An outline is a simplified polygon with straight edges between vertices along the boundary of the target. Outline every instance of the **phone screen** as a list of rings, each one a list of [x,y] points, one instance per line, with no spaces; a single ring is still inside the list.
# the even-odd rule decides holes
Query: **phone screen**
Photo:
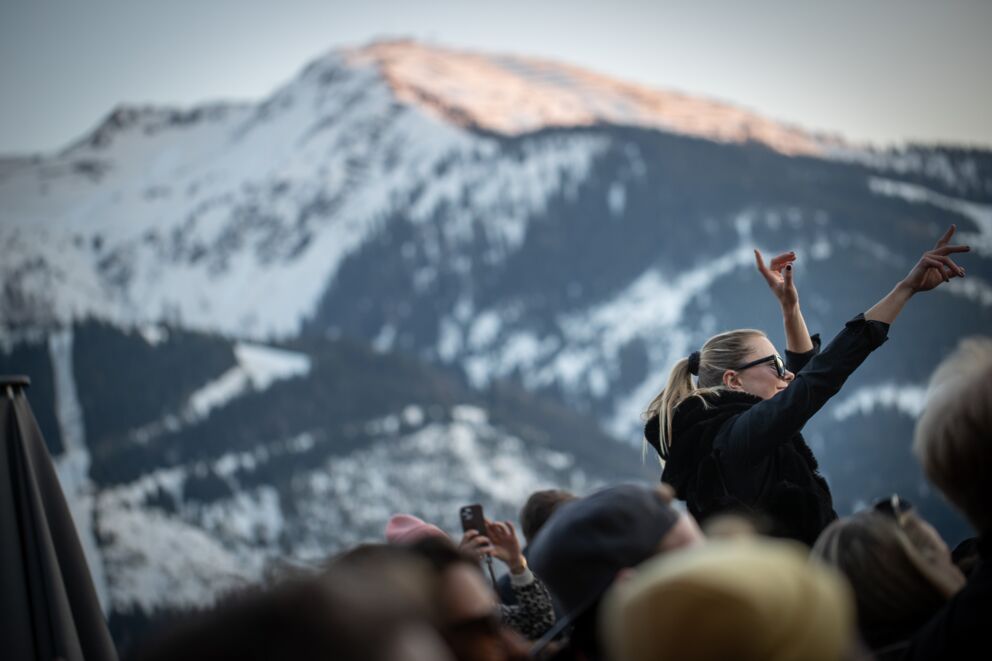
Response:
[[[475,530],[484,535],[486,533],[484,516],[482,507],[479,503],[465,506],[460,509],[460,518],[463,531]]]

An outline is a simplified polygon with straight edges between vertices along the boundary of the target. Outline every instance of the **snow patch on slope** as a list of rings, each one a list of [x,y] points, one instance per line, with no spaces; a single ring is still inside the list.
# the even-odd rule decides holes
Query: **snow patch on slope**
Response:
[[[968,244],[982,258],[992,258],[992,205],[981,204],[949,197],[935,192],[919,185],[877,177],[870,177],[868,183],[869,187],[875,194],[893,197],[897,197],[915,204],[929,204],[958,214],[972,221],[977,227],[978,232],[958,231],[953,239],[955,243]],[[954,279],[941,290],[973,301],[985,307],[992,307],[992,285],[979,277],[969,275],[962,279]]]
[[[275,381],[306,376],[311,370],[311,359],[305,354],[259,345],[240,342],[235,345],[234,350],[237,364],[217,379],[205,385],[190,396],[188,406],[183,417],[188,423],[206,417],[211,410],[225,405],[233,399],[249,391],[261,392],[270,387]]]
[[[442,527],[456,538],[461,537],[457,505],[481,500],[491,518],[515,519],[520,506],[533,491],[554,486],[582,494],[597,485],[578,467],[570,456],[548,449],[530,446],[490,425],[484,410],[463,405],[452,410],[452,422],[430,424],[412,433],[386,439],[348,456],[330,460],[323,466],[294,480],[295,499],[301,509],[297,522],[305,531],[303,538],[309,540],[294,551],[298,560],[311,561],[324,557],[329,552],[363,542],[381,541],[387,518],[398,512],[412,513]]]
[[[932,205],[958,214],[972,221],[978,227],[978,232],[960,232],[956,234],[954,242],[967,244],[984,257],[992,257],[992,205],[981,204],[945,196],[918,185],[872,176],[868,181],[869,189],[876,194],[891,197],[897,197],[912,203]]]
[[[925,386],[889,383],[860,387],[852,393],[839,398],[832,411],[833,418],[837,421],[843,421],[854,416],[868,416],[879,408],[893,409],[912,418],[918,417],[925,405],[927,390]]]
[[[969,275],[964,278],[951,280],[945,287],[948,292],[968,299],[985,307],[992,307],[992,284],[977,276]]]
[[[165,432],[171,432],[206,418],[212,410],[225,406],[231,401],[249,392],[261,392],[267,389],[276,381],[306,376],[311,370],[311,358],[305,354],[240,341],[234,345],[234,352],[237,363],[223,374],[204,385],[191,394],[184,408],[180,411],[164,415],[162,419],[131,431],[130,437],[137,442],[145,443]]]
[[[705,292],[718,278],[753,263],[751,247],[742,245],[674,278],[657,268],[647,270],[626,288],[608,301],[585,310],[563,316],[557,321],[561,335],[550,333],[543,336],[531,331],[503,332],[503,323],[513,323],[513,309],[487,310],[476,315],[463,340],[453,319],[448,319],[443,326],[442,357],[455,355],[463,346],[468,354],[461,358],[472,384],[479,388],[494,380],[519,372],[526,387],[535,389],[557,384],[567,391],[589,393],[598,398],[608,396],[610,384],[619,377],[619,354],[626,345],[634,340],[651,338],[647,343],[650,365],[657,366],[685,354],[689,336],[679,327],[685,308],[697,296]],[[648,382],[623,398],[616,408],[609,430],[623,436],[639,418],[640,408],[652,397],[644,394],[657,385],[653,376]]]
[[[104,562],[94,532],[94,486],[89,477],[91,458],[86,442],[82,408],[78,398],[72,365],[73,333],[70,328],[49,335],[49,351],[54,375],[56,412],[64,452],[54,459],[54,465],[83,550],[99,602],[105,613],[109,612],[110,600]]]
[[[974,158],[962,156],[954,157],[938,148],[915,147],[880,151],[867,151],[860,148],[849,150],[835,150],[833,156],[843,159],[863,163],[874,169],[899,176],[912,175],[921,175],[941,183],[946,186],[963,194],[971,192],[986,193],[992,192],[992,180],[983,177],[980,166]]]
[[[235,553],[203,530],[158,510],[145,508],[105,507],[100,512],[100,534],[106,541],[104,549],[110,580],[110,599],[114,609],[121,612],[143,611],[148,614],[164,608],[191,608],[209,605],[222,593],[245,585],[260,578],[260,568],[255,561],[246,562],[245,555]]]

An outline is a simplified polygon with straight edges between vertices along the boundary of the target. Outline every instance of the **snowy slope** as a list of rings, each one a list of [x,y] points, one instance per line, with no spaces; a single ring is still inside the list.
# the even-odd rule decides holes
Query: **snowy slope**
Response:
[[[7,256],[0,268],[4,330],[94,315],[129,325],[161,320],[253,338],[295,334],[333,277],[342,259],[361,245],[385,220],[403,210],[413,222],[428,221],[439,207],[458,201],[469,190],[481,224],[466,220],[448,228],[427,248],[442,260],[443,242],[470,241],[477,231],[501,242],[506,252],[520,244],[529,216],[540,212],[546,196],[580,179],[598,148],[596,140],[570,139],[526,159],[526,167],[499,151],[496,143],[402,104],[373,65],[348,63],[343,56],[331,54],[308,67],[299,77],[256,106],[219,107],[185,114],[135,109],[119,109],[91,136],[55,158],[12,166],[0,177],[0,240]]]
[[[158,111],[118,111],[92,138],[39,167],[28,167],[9,173],[0,184],[2,242],[14,259],[4,262],[2,280],[17,289],[23,301],[5,301],[7,323],[43,319],[46,313],[63,320],[88,313],[123,322],[165,319],[242,335],[286,334],[295,331],[339,263],[397,205],[406,200],[418,179],[410,174],[430,165],[460,142],[459,133],[396,105],[373,69],[348,67],[332,55],[257,106],[232,108],[200,118],[163,121]]]
[[[320,465],[293,473],[291,495],[282,495],[270,486],[237,489],[234,496],[209,503],[185,502],[181,495],[187,478],[197,466],[172,468],[144,476],[140,481],[106,490],[100,495],[98,515],[100,538],[108,540],[103,549],[112,605],[119,613],[139,608],[145,612],[202,605],[232,587],[259,580],[270,565],[288,562],[318,564],[330,555],[358,543],[382,541],[386,522],[393,513],[410,512],[435,522],[453,535],[458,534],[457,506],[482,500],[490,517],[514,519],[529,493],[552,484],[583,494],[598,484],[566,454],[547,450],[530,451],[523,441],[489,424],[483,410],[468,406],[452,411],[452,422],[423,424],[405,434],[380,432],[381,440],[347,457],[330,459]],[[212,469],[236,481],[238,473],[261,469],[267,458],[225,456],[213,462]],[[177,495],[175,513],[147,507],[146,499],[161,489]],[[291,452],[309,450],[313,442],[301,437],[290,444]],[[396,415],[414,416],[420,411],[415,406]]]

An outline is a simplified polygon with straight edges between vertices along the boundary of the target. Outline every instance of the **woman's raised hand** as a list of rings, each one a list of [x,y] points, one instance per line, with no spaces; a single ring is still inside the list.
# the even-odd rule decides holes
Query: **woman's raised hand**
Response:
[[[509,521],[495,522],[486,519],[486,526],[487,535],[491,542],[490,554],[506,563],[513,574],[521,573],[526,566],[526,562],[522,554],[520,545],[513,526]]]
[[[460,550],[481,560],[485,556],[492,556],[506,563],[512,573],[518,574],[526,568],[526,562],[513,526],[509,521],[495,522],[485,519],[486,535],[481,534],[475,530],[466,531],[458,546]]]
[[[933,249],[925,252],[921,258],[901,283],[916,293],[930,290],[945,282],[949,282],[952,277],[965,277],[965,269],[959,266],[951,259],[950,254],[968,252],[971,247],[964,245],[949,245],[951,239],[956,230],[956,226],[952,224],[938,241]]]
[[[760,252],[756,248],[754,252],[757,268],[766,281],[769,287],[783,308],[792,307],[798,305],[798,293],[793,283],[792,264],[796,258],[795,252],[791,251],[778,255],[771,260],[767,267]]]

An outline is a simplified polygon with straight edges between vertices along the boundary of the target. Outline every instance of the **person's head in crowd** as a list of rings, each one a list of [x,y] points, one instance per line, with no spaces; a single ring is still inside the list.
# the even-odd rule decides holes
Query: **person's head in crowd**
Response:
[[[427,561],[436,575],[436,589],[433,597],[437,614],[437,627],[458,661],[514,661],[526,659],[528,650],[526,641],[502,622],[495,593],[484,577],[476,560],[458,549],[449,539],[427,535],[411,545],[410,550]]]
[[[530,546],[530,566],[558,600],[566,615],[552,631],[572,625],[571,645],[590,659],[602,658],[595,625],[600,598],[616,578],[653,556],[702,543],[703,535],[693,519],[688,514],[681,514],[670,505],[672,491],[666,487],[627,484],[607,488],[561,506],[538,534]]]
[[[412,544],[425,537],[436,537],[447,538],[446,533],[436,526],[412,515],[399,513],[391,516],[386,525],[385,532],[385,537],[388,543],[402,545]]]
[[[992,481],[988,477],[992,472],[992,337],[964,339],[954,352],[939,365],[931,379],[925,409],[917,422],[913,448],[928,478],[969,520],[981,536],[992,534]]]
[[[766,525],[757,518],[735,513],[725,513],[712,516],[701,525],[707,539],[724,539],[747,538],[765,533]]]
[[[555,489],[550,489],[533,492],[529,497],[520,511],[520,517],[521,529],[527,544],[531,543],[536,535],[552,514],[559,506],[576,498],[570,491]]]
[[[340,576],[347,576],[349,581],[361,576],[375,585],[384,586],[403,603],[412,603],[432,622],[436,622],[433,600],[433,594],[436,588],[436,580],[432,568],[426,560],[403,545],[367,543],[359,545],[330,558],[324,567],[323,579],[333,582]]]
[[[866,644],[875,651],[907,642],[965,583],[964,576],[951,560],[950,551],[937,532],[906,503],[894,496],[881,501],[872,509],[835,521],[824,530],[813,547],[812,554],[839,569],[849,580],[856,597],[859,630]]]
[[[605,596],[600,621],[603,641],[610,661],[721,661],[729,658],[741,661],[836,661],[850,657],[856,646],[854,606],[849,587],[834,570],[817,562],[810,562],[804,548],[791,542],[761,538],[746,540],[718,540],[694,551],[651,560],[640,568],[627,580],[618,582]]]
[[[230,595],[210,609],[196,614],[145,641],[129,656],[136,661],[269,661],[276,659],[335,659],[339,661],[445,661],[453,658],[425,612],[425,600],[412,598],[409,593],[396,590],[393,579],[352,568],[348,571],[330,570],[323,578],[292,579],[264,589],[256,588]],[[388,563],[393,577],[406,572],[429,574],[424,564],[390,559]],[[412,575],[410,581],[420,580]]]

